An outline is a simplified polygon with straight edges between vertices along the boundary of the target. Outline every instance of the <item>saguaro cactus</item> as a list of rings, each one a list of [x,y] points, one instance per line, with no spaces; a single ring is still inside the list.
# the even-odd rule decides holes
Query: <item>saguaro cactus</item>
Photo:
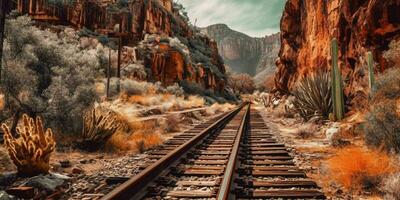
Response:
[[[332,93],[333,109],[333,113],[337,121],[338,120],[342,120],[344,117],[344,105],[343,86],[342,79],[340,71],[338,65],[338,43],[336,38],[334,38],[331,43],[332,63],[332,68],[331,72],[332,76],[332,82],[331,80],[332,86]]]
[[[374,62],[373,55],[371,51],[368,51],[367,54],[367,58],[369,73],[369,82],[370,90],[373,91],[375,86],[374,68]]]

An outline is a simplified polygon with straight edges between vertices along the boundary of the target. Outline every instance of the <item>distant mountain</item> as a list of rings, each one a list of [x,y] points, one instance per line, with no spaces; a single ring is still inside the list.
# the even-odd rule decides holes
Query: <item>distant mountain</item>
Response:
[[[275,72],[275,61],[278,56],[280,45],[280,38],[279,33],[261,38],[254,38],[247,35],[231,29],[226,24],[217,24],[202,28],[202,32],[217,42],[220,55],[223,57],[225,64],[231,67],[234,72],[243,73],[247,73],[254,76],[262,72],[265,74],[270,74]]]

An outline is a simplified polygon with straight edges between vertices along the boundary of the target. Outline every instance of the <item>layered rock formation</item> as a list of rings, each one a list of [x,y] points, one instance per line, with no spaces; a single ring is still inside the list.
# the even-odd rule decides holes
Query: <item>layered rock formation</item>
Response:
[[[254,38],[242,33],[233,30],[224,24],[215,24],[202,29],[202,31],[217,42],[219,51],[225,62],[228,65],[236,72],[243,73],[247,73],[251,75],[255,75],[264,71],[269,74],[275,72],[275,62],[278,55],[280,45],[279,34],[276,34],[262,38]]]
[[[375,72],[381,72],[389,67],[388,62],[382,57],[384,51],[388,49],[389,43],[394,39],[400,36],[400,0],[334,0],[330,1],[322,0],[288,0],[285,7],[281,22],[281,47],[277,63],[278,69],[275,82],[276,90],[283,93],[288,93],[294,86],[297,80],[303,76],[317,71],[321,69],[330,69],[330,42],[332,38],[337,38],[339,42],[340,67],[345,83],[345,93],[350,102],[357,102],[361,105],[360,101],[366,100],[368,84],[366,75],[367,69],[365,62],[366,52],[372,51],[376,61]]]
[[[59,1],[60,4],[48,3],[51,1],[37,0],[18,0],[15,8],[23,14],[27,14],[36,20],[48,22],[55,24],[69,25],[78,28],[86,28],[100,35],[105,35],[112,38],[121,38],[122,45],[135,46],[149,35],[157,35],[161,38],[178,38],[184,43],[183,46],[189,51],[187,56],[181,50],[174,48],[168,44],[163,44],[157,41],[153,44],[152,48],[158,50],[152,51],[139,52],[147,67],[152,73],[148,80],[160,81],[167,86],[180,81],[185,81],[197,83],[207,89],[222,91],[224,86],[225,78],[224,79],[225,70],[224,65],[218,54],[216,43],[202,36],[190,27],[188,23],[180,16],[179,11],[174,8],[174,4],[172,0],[137,0],[127,1],[125,5],[121,1],[111,0],[93,1],[83,0],[71,1],[71,3],[64,3],[67,1]]]

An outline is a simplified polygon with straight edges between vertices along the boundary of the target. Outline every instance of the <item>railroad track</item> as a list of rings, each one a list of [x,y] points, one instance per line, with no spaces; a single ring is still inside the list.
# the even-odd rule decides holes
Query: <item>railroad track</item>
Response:
[[[306,177],[305,173],[295,166],[293,160],[284,144],[279,143],[266,125],[257,111],[251,109],[250,104],[245,103],[234,110],[219,116],[203,124],[199,125],[179,136],[173,138],[160,148],[152,152],[150,157],[155,161],[148,166],[138,175],[128,180],[105,196],[102,200],[127,199],[239,199],[326,199],[316,183]]]

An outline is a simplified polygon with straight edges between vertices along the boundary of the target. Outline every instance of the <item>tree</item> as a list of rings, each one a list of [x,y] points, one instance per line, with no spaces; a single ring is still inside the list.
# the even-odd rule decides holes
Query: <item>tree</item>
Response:
[[[230,86],[236,94],[237,93],[246,94],[253,93],[256,87],[252,77],[250,75],[246,74],[231,74],[228,78],[228,86]]]

